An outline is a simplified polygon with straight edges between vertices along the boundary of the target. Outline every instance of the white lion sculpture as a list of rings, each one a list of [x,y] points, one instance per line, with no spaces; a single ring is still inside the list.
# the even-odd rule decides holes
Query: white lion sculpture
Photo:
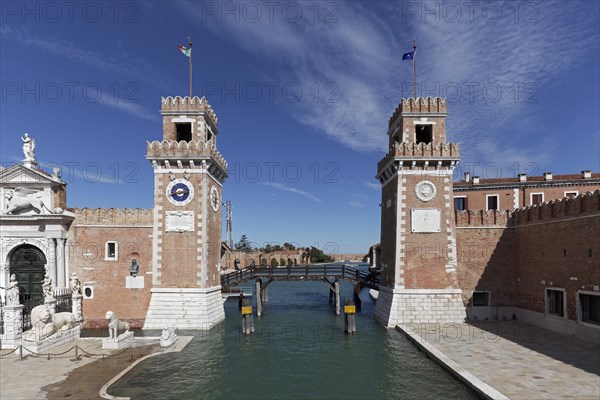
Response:
[[[23,333],[23,339],[30,341],[39,341],[51,335],[57,331],[57,328],[52,321],[50,310],[46,305],[40,305],[33,308],[30,316],[32,328],[29,330]]]
[[[31,312],[31,321],[32,329],[23,333],[23,339],[30,341],[39,341],[48,337],[58,331],[63,331],[71,329],[75,326],[76,322],[75,317],[72,313],[66,312],[56,313],[52,314],[48,306],[44,305],[40,305],[33,308]]]
[[[59,313],[55,313],[51,315],[52,321],[56,327],[58,329],[62,330],[66,330],[74,328],[76,324],[76,319],[74,314],[69,312],[61,312]]]
[[[29,208],[33,208],[38,214],[43,213],[53,213],[43,202],[40,197],[41,195],[38,190],[21,187],[17,187],[12,191],[7,191],[5,196],[8,201],[7,208],[4,213],[7,214],[11,214],[16,211]]]
[[[120,321],[118,319],[113,311],[107,311],[105,317],[109,322],[109,338],[117,341],[118,335],[118,330],[124,330],[128,332],[130,328],[129,322]]]

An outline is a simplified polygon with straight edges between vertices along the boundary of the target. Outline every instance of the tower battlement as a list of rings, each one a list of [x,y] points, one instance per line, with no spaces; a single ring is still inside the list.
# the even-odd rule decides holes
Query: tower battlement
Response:
[[[193,114],[204,112],[210,117],[212,123],[217,127],[218,120],[217,116],[205,97],[200,98],[196,96],[191,97],[187,96],[182,97],[178,96],[173,97],[170,96],[166,97],[161,97],[161,112],[163,115],[172,113]]]
[[[389,119],[388,126],[391,127],[399,116],[401,113],[447,113],[446,103],[446,99],[427,97],[426,98],[418,97],[417,99],[411,98],[407,99],[403,98]]]

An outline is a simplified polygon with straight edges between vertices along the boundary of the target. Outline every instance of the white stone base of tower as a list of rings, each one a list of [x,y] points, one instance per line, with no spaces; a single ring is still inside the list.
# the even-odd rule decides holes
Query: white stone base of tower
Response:
[[[220,286],[208,288],[151,288],[151,298],[144,324],[143,329],[163,329],[167,327],[173,327],[179,329],[202,330],[208,330],[225,319],[224,309]]]
[[[388,328],[392,328],[400,324],[431,323],[460,323],[465,321],[466,315],[466,310],[461,297],[462,289],[407,289],[380,287],[375,309],[375,321]]]

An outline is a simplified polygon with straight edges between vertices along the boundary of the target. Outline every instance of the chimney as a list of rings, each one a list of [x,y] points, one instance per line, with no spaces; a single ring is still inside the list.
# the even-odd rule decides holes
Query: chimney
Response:
[[[582,171],[582,178],[584,179],[593,177],[591,175],[591,170],[586,170]]]
[[[479,184],[479,178],[480,180],[479,176],[474,176],[473,179],[473,184]]]
[[[465,172],[464,175],[464,181],[468,183],[470,180],[470,174],[469,172]]]
[[[519,182],[526,182],[527,180],[527,174],[521,173],[523,174],[518,174]]]
[[[552,181],[553,177],[552,172],[545,172],[544,175],[544,180],[547,181]]]

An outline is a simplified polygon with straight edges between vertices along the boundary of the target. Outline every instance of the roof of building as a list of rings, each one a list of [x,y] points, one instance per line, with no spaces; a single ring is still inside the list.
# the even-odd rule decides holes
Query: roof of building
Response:
[[[458,181],[453,184],[455,190],[471,190],[489,187],[514,187],[536,185],[550,186],[554,185],[558,186],[563,185],[589,185],[600,184],[600,173],[590,173],[589,177],[585,177],[583,172],[579,174],[569,174],[555,175],[550,173],[551,177],[545,175],[537,176],[526,176],[524,180],[520,177],[483,179],[479,178],[477,183],[474,181],[479,177],[473,177],[466,181]]]

